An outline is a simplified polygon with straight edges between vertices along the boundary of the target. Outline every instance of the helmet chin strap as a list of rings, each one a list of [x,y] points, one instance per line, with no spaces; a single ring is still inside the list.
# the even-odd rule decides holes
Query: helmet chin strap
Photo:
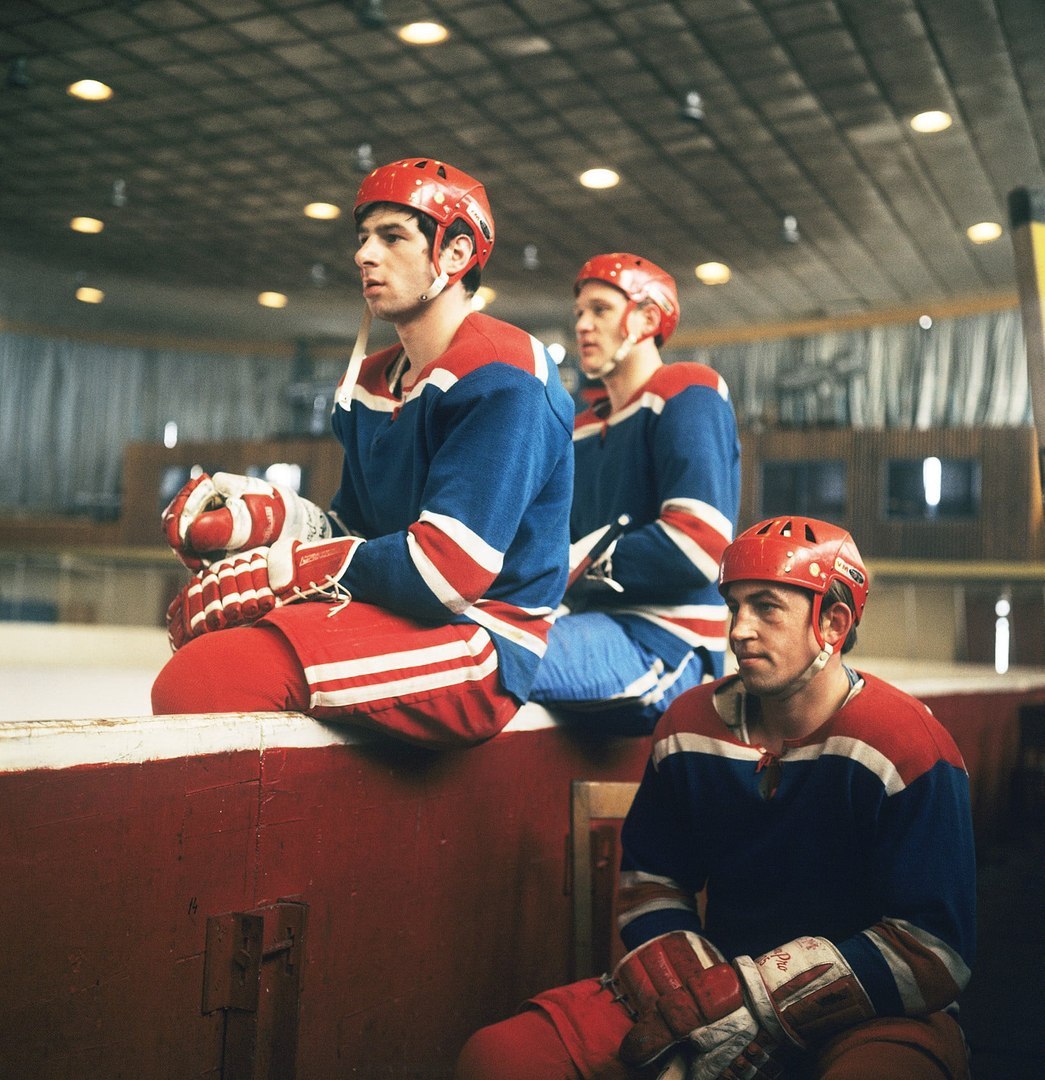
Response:
[[[442,292],[449,282],[449,277],[446,272],[441,270],[427,291],[419,296],[420,302],[426,302],[435,298]]]
[[[601,367],[594,372],[587,374],[589,379],[600,379],[611,373],[630,353],[639,340],[635,335],[629,333],[624,339],[611,358]]]
[[[816,675],[825,668],[834,651],[830,644],[824,643],[819,653],[810,664],[792,683],[784,692],[775,696],[777,701],[785,701],[809,684]]]
[[[439,296],[451,281],[450,275],[441,268],[438,254],[433,254],[432,267],[436,275],[432,283],[426,291],[419,296],[419,302],[428,302]],[[445,230],[444,226],[439,226],[432,243],[433,253],[438,253],[441,248]],[[453,276],[452,280],[455,282],[461,279],[477,262],[473,243],[473,258],[463,270]]]

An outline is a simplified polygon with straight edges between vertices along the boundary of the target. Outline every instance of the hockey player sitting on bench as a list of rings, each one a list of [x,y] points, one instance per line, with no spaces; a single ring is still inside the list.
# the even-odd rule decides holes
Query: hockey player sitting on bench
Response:
[[[572,404],[543,345],[524,331],[473,310],[470,300],[494,244],[494,222],[483,185],[449,164],[419,157],[379,167],[362,182],[355,204],[360,275],[367,312],[394,325],[399,342],[364,359],[359,347],[338,390],[332,423],[344,451],[343,479],[329,513],[285,489],[234,474],[198,475],[174,498],[163,517],[168,542],[195,574],[168,609],[168,629],[175,653],[153,684],[153,708],[156,713],[299,710],[324,719],[350,721],[425,745],[473,744],[497,733],[526,699],[566,582],[569,501],[572,489]]]

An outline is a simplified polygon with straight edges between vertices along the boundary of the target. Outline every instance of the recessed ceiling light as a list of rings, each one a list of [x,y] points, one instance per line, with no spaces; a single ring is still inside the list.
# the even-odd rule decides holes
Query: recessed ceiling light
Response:
[[[448,29],[439,23],[422,21],[408,24],[401,27],[397,32],[400,39],[409,44],[418,45],[431,45],[440,43],[446,40],[449,35]]]
[[[695,276],[703,283],[709,285],[718,285],[727,283],[731,279],[732,273],[728,266],[719,262],[707,262],[698,265],[695,269]]]
[[[99,81],[91,79],[86,79],[75,82],[67,87],[67,94],[87,101],[102,101],[112,97],[113,91],[111,87]]]
[[[471,299],[472,310],[481,311],[495,300],[497,295],[495,290],[487,286],[480,286]]]
[[[917,114],[911,118],[910,125],[914,131],[921,133],[935,133],[946,129],[952,125],[952,118],[948,113],[937,110],[931,110]]]
[[[82,286],[76,289],[75,296],[77,300],[85,303],[98,304],[104,300],[105,292],[97,288],[86,286]]]
[[[305,215],[311,218],[322,220],[330,220],[335,219],[341,215],[341,208],[331,203],[321,202],[314,202],[307,205],[304,209]]]
[[[579,182],[584,186],[591,189],[607,189],[616,186],[620,180],[619,174],[612,169],[599,167],[586,170],[579,177]]]
[[[288,302],[288,297],[284,294],[278,292],[266,291],[259,294],[257,301],[259,305],[271,308],[283,308],[287,306]]]
[[[92,234],[100,233],[104,228],[104,222],[99,219],[91,217],[79,216],[73,218],[70,223],[70,228],[74,231]]]
[[[701,123],[705,118],[705,111],[704,102],[700,94],[695,90],[686,91],[680,111],[681,118],[696,123]]]
[[[1002,235],[1003,229],[999,223],[988,221],[983,221],[970,226],[966,231],[968,237],[974,244],[983,244],[991,242],[997,239]]]

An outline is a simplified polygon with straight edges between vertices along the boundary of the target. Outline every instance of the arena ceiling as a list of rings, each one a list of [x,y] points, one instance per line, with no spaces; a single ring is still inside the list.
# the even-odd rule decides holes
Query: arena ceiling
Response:
[[[498,292],[491,310],[535,330],[568,326],[569,288],[579,264],[596,251],[641,251],[674,273],[682,289],[682,334],[1016,295],[1006,198],[1012,189],[1045,184],[1045,16],[1041,0],[216,0],[5,0],[0,13],[0,317],[31,324],[232,334],[245,338],[349,337],[359,313],[350,205],[369,152],[376,164],[415,154],[442,158],[480,177],[488,187],[499,233],[485,281]],[[450,31],[442,45],[404,45],[397,28],[416,20],[438,21]],[[88,104],[67,95],[66,86],[83,77],[105,81],[115,92],[109,101]],[[924,110],[946,110],[954,123],[936,134],[915,134],[908,120]],[[724,286],[701,285],[693,267],[708,260],[729,264],[733,278]],[[588,191],[577,177],[592,166],[615,169],[619,185]],[[965,229],[987,220],[1007,227],[994,243],[972,244]],[[302,208],[318,200],[345,208],[338,221],[310,220]],[[82,236],[69,228],[77,214],[104,220],[102,233]],[[78,304],[72,294],[84,282],[106,291],[101,305]],[[265,289],[290,297],[282,311],[259,308],[255,298]],[[699,93],[703,119],[682,115],[687,93]],[[797,223],[797,238],[782,235],[788,215]]]

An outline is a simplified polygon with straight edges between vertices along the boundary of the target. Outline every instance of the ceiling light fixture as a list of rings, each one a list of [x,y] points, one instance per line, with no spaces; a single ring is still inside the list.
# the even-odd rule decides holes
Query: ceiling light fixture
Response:
[[[30,86],[31,82],[28,70],[28,59],[24,56],[16,56],[11,59],[6,78],[6,86],[11,89],[26,89]]]
[[[113,96],[113,89],[106,84],[92,79],[84,79],[73,83],[67,87],[67,93],[82,100],[89,101],[105,101]]]
[[[305,206],[304,213],[308,217],[319,220],[332,220],[338,218],[341,213],[341,209],[337,205],[325,202],[314,202]]]
[[[722,263],[712,261],[700,264],[695,269],[695,275],[701,282],[707,285],[719,285],[727,283],[731,279],[732,273],[729,267]]]
[[[700,94],[693,89],[685,93],[680,111],[681,118],[696,123],[704,122],[705,116],[704,103]]]
[[[359,172],[368,173],[372,171],[376,166],[372,145],[368,143],[362,143],[355,149],[355,167]]]
[[[620,174],[609,168],[596,167],[587,170],[578,177],[580,183],[587,188],[599,190],[615,187],[620,181]]]
[[[522,254],[522,263],[524,270],[533,271],[539,270],[540,265],[537,245],[530,243],[524,246]]]
[[[116,179],[113,183],[110,199],[112,205],[117,208],[125,206],[128,200],[126,189],[126,182],[122,179]]]
[[[74,231],[86,234],[96,234],[102,232],[104,228],[104,222],[97,218],[82,216],[77,216],[72,219],[70,223],[70,228]]]
[[[438,23],[421,21],[404,25],[397,32],[401,40],[408,44],[421,46],[439,44],[446,40],[450,34],[447,28]]]
[[[104,301],[105,294],[103,290],[88,286],[81,286],[76,289],[75,298],[80,302],[92,304],[98,304]]]
[[[318,288],[326,287],[328,281],[328,277],[325,265],[320,262],[312,264],[309,274],[312,284]]]
[[[979,244],[989,243],[997,239],[1002,235],[1003,229],[999,223],[988,221],[973,224],[965,232],[972,243]]]
[[[913,116],[910,121],[911,128],[918,133],[933,133],[945,130],[950,127],[953,121],[951,116],[947,112],[936,110],[929,110]]]
[[[782,219],[781,232],[781,239],[786,243],[791,244],[795,244],[799,242],[801,238],[798,227],[797,217],[787,213]]]
[[[284,294],[278,292],[266,291],[259,294],[257,300],[258,304],[266,307],[278,309],[286,307],[288,303],[288,297]]]

